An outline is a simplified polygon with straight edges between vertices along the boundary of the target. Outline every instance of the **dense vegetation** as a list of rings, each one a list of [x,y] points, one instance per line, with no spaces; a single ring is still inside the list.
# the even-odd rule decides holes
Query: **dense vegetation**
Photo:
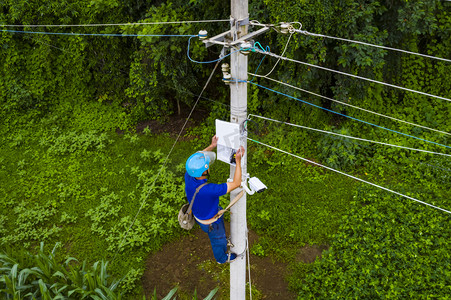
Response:
[[[138,122],[153,119],[168,122],[168,115],[181,113],[191,107],[213,66],[193,63],[186,56],[188,37],[112,37],[23,34],[0,31],[0,84],[0,246],[45,253],[39,247],[41,241],[50,246],[59,241],[62,245],[54,260],[64,262],[69,255],[93,265],[96,261],[109,260],[109,270],[120,282],[117,289],[126,296],[141,294],[140,281],[146,255],[183,234],[177,226],[175,215],[184,198],[182,177],[184,161],[188,154],[206,145],[214,131],[214,118],[227,119],[228,90],[216,73],[199,106],[206,119],[177,144],[168,164],[160,168],[174,140],[170,135],[135,131]],[[249,141],[249,171],[263,180],[270,188],[265,194],[253,196],[249,204],[249,225],[262,236],[252,253],[283,258],[291,264],[290,286],[303,298],[444,298],[451,293],[450,237],[450,214],[356,182]],[[309,1],[250,0],[251,19],[274,24],[284,21],[301,21],[304,30],[388,46],[450,59],[451,3],[444,1]],[[451,210],[451,163],[448,157],[355,141],[255,119],[247,124],[250,137],[446,209]],[[330,113],[254,85],[249,85],[249,112],[297,124],[388,143],[446,153],[449,149],[348,119],[345,115],[440,144],[450,145],[449,135],[398,122],[320,98],[255,76],[253,82],[339,113]],[[440,96],[451,98],[451,63],[366,46],[311,36],[296,34],[291,37],[285,56],[302,61]],[[228,19],[230,8],[227,2],[198,0],[150,1],[83,0],[73,1],[7,1],[0,2],[0,23],[21,25],[150,22],[181,20]],[[446,101],[359,80],[290,62],[280,61],[270,77],[343,102],[446,132],[451,132],[451,105]],[[227,29],[227,21],[203,24],[184,24],[86,27],[0,28],[6,30],[100,33],[196,35],[201,28],[215,35]],[[297,249],[306,244],[329,244],[330,249],[312,265],[296,261]],[[288,36],[272,31],[257,40],[280,55],[288,40]],[[189,52],[198,61],[217,59],[220,48],[206,48],[194,38]],[[257,72],[264,75],[271,70],[277,60],[266,56]],[[226,166],[217,164],[212,181],[223,181],[228,171]],[[254,53],[250,57],[250,72],[256,70],[264,56]],[[140,213],[133,227],[128,226],[140,208]],[[2,277],[0,289],[6,288],[6,277]]]

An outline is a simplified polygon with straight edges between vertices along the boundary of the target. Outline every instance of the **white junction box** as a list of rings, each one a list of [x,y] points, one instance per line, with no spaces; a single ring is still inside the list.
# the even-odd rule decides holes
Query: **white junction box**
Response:
[[[240,148],[240,125],[237,123],[233,123],[220,120],[217,119],[215,122],[216,128],[216,136],[218,137],[217,150],[217,159],[221,161],[225,162],[231,165],[236,165],[235,160],[235,155],[236,151]]]

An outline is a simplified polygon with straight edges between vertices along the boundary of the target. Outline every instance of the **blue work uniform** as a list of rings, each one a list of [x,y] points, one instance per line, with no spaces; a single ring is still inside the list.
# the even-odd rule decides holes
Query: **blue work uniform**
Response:
[[[227,183],[219,184],[214,184],[210,183],[201,188],[201,189],[196,196],[192,209],[194,216],[201,220],[207,220],[213,218],[221,208],[219,205],[219,197],[227,193]],[[209,237],[214,256],[218,263],[225,263],[227,260],[227,241],[223,217],[221,216],[218,220],[210,225],[206,225],[198,223],[203,231],[207,233]],[[190,203],[197,187],[208,181],[206,179],[199,180],[194,177],[192,177],[187,173],[185,173],[185,190],[188,201]]]

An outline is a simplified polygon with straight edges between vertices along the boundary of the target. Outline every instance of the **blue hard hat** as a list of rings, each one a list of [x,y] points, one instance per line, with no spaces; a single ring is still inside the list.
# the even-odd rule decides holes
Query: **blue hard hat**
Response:
[[[185,167],[186,167],[186,170],[191,177],[201,177],[204,172],[209,169],[210,164],[214,162],[215,158],[215,156],[214,152],[198,152],[193,154],[187,159]]]

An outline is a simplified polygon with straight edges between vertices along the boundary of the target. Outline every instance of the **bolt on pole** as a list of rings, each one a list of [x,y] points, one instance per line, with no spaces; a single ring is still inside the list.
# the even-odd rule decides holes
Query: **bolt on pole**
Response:
[[[244,300],[246,296],[246,245],[247,231],[246,208],[246,192],[243,196],[231,209],[231,224],[230,222],[232,244],[235,246],[230,250],[238,255],[243,254],[232,263],[230,265],[230,300]],[[231,54],[231,73],[232,81],[230,85],[231,99],[231,122],[236,123],[243,124],[247,117],[247,79],[248,57],[238,51]],[[231,34],[234,41],[247,34],[248,26],[245,21],[249,18],[248,9],[248,0],[231,0]],[[246,150],[244,157],[242,159],[242,182],[247,172],[247,140],[245,137],[241,139],[241,144]],[[239,193],[241,189],[232,191],[230,196],[232,200]],[[230,170],[231,179],[236,169],[232,166]]]

